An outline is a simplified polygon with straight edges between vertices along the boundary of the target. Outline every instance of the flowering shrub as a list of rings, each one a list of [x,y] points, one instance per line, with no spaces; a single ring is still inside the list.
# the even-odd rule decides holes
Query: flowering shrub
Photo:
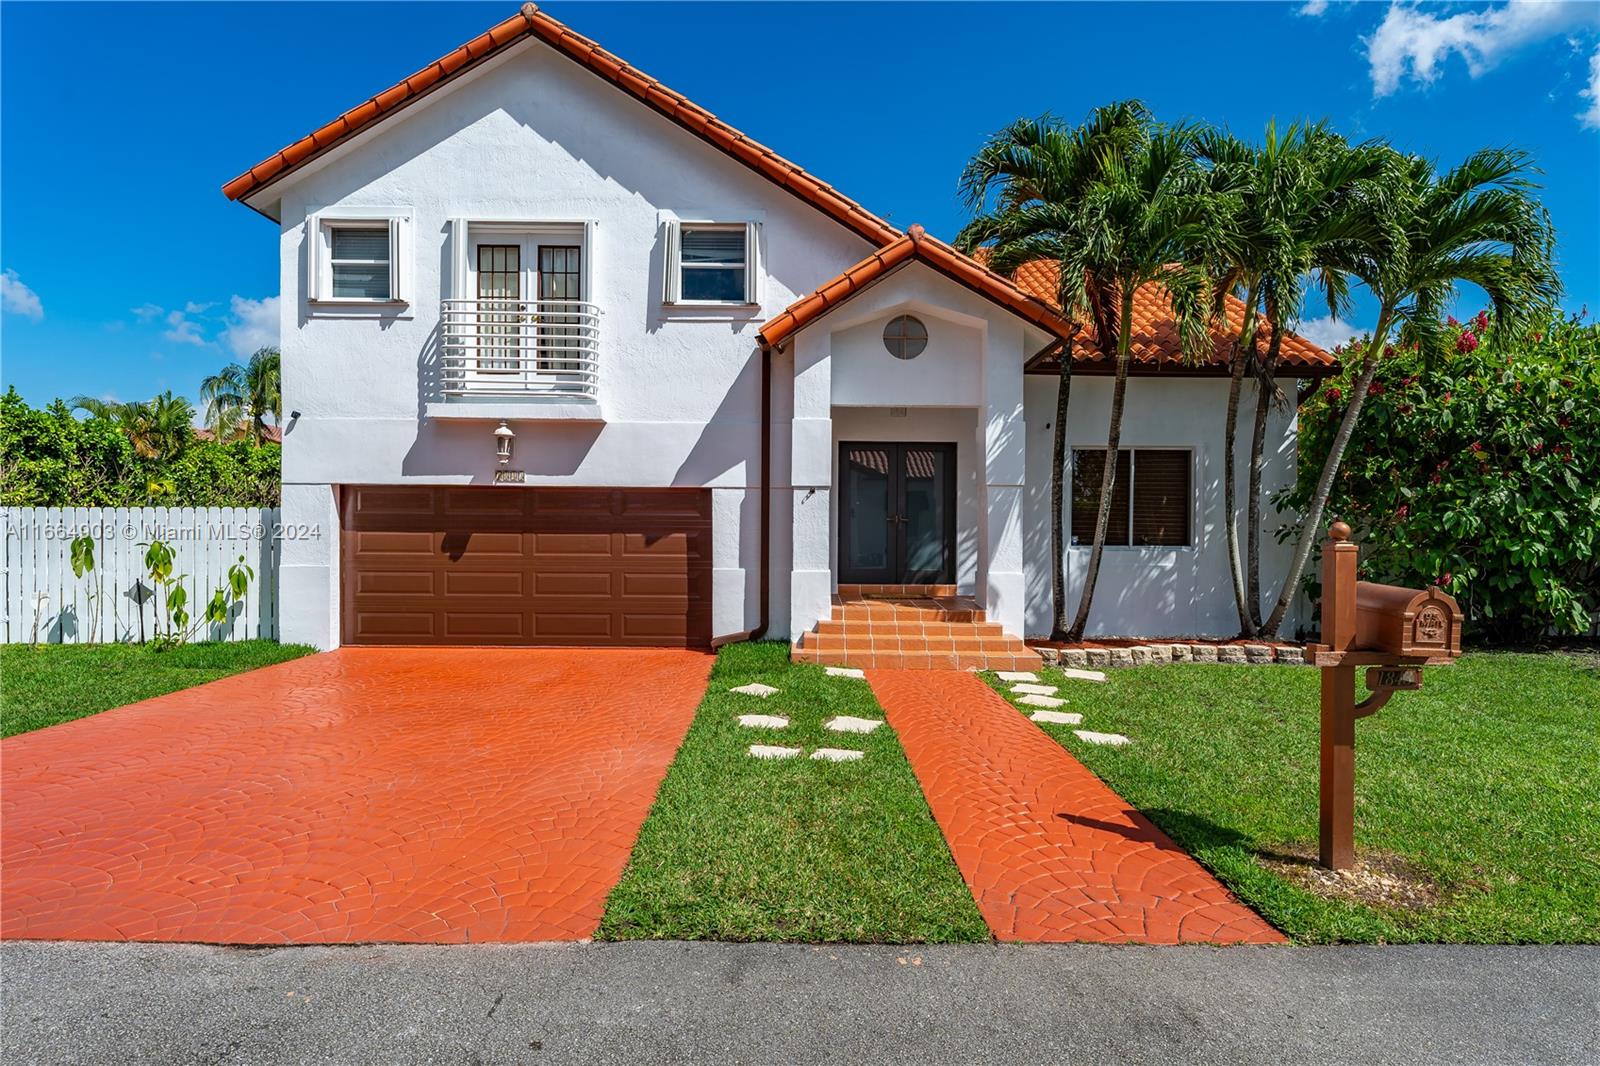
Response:
[[[1393,349],[1382,362],[1341,466],[1327,512],[1350,523],[1362,547],[1362,578],[1409,586],[1437,584],[1456,597],[1469,617],[1469,634],[1492,639],[1534,638],[1548,631],[1583,634],[1600,605],[1600,326],[1558,316],[1535,324],[1521,340],[1489,340],[1489,317],[1482,312],[1466,323],[1448,322],[1454,341],[1445,355]],[[1348,356],[1345,372],[1302,402],[1300,410],[1300,482],[1283,503],[1304,509],[1342,413],[1357,360]]]

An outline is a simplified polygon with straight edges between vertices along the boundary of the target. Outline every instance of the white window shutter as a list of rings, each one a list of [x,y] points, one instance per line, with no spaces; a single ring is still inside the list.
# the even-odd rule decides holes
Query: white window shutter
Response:
[[[454,299],[470,299],[469,284],[468,230],[468,221],[463,218],[453,218],[448,221],[451,250],[451,271],[446,290],[448,297]]]
[[[389,270],[390,280],[389,295],[391,301],[402,301],[408,299],[409,294],[402,290],[402,266],[406,252],[403,246],[402,235],[403,226],[401,218],[389,218],[388,223],[389,245]]]
[[[580,299],[592,303],[597,303],[593,281],[594,276],[593,267],[596,255],[596,236],[597,224],[593,219],[584,223],[583,244],[580,254]]]
[[[305,237],[307,272],[306,293],[309,301],[324,299],[323,280],[325,272],[325,253],[323,227],[318,216],[313,215],[308,219]]]
[[[680,223],[676,220],[669,220],[665,223],[664,240],[664,301],[669,304],[679,303],[681,297],[681,279],[680,250],[681,246]]]
[[[759,303],[760,258],[759,253],[759,224],[755,222],[747,222],[745,226],[746,244],[745,302],[752,305]]]

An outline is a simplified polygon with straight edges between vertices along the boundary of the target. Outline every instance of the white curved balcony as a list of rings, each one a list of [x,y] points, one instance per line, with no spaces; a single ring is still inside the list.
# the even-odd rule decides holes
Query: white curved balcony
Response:
[[[485,299],[445,299],[441,306],[440,388],[447,402],[488,400],[504,402],[562,400],[583,404],[597,403],[599,308],[586,301]]]

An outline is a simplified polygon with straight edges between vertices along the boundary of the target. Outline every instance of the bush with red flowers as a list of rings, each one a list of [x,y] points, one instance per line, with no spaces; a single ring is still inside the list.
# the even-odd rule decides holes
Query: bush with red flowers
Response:
[[[1327,513],[1350,523],[1362,548],[1363,578],[1410,586],[1439,585],[1456,596],[1469,616],[1469,635],[1490,640],[1532,639],[1548,633],[1585,634],[1600,606],[1600,326],[1556,315],[1535,323],[1521,340],[1492,339],[1489,317],[1482,312],[1466,323],[1448,322],[1446,353],[1429,355],[1407,345],[1384,358],[1343,460]],[[1278,503],[1298,511],[1305,507],[1347,400],[1359,348],[1353,348],[1344,372],[1306,399],[1300,408],[1300,483]]]

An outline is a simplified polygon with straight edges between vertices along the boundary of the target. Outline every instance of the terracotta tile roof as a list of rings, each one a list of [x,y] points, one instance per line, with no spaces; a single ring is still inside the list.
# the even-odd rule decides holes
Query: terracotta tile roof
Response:
[[[912,225],[907,234],[877,250],[793,304],[761,327],[759,334],[765,346],[774,346],[910,261],[919,261],[1058,337],[1067,337],[1071,325],[1049,304],[947,244],[927,235],[921,225]]]
[[[1133,363],[1149,365],[1183,365],[1181,344],[1167,291],[1158,282],[1141,286],[1134,298],[1130,353]],[[1059,264],[1049,260],[1037,260],[1020,266],[1013,276],[1018,288],[1053,306],[1058,289]],[[1287,333],[1280,348],[1280,365],[1286,369],[1330,370],[1338,365],[1335,357],[1296,334]],[[1075,359],[1083,364],[1109,361],[1099,347],[1093,326],[1088,326],[1079,336],[1075,344]],[[1227,366],[1232,338],[1221,329],[1213,330],[1215,344],[1206,364]],[[1226,297],[1228,322],[1237,325],[1243,313],[1243,302],[1230,295]],[[1263,345],[1270,336],[1270,330],[1263,327]],[[985,258],[981,249],[978,258]]]
[[[491,56],[527,37],[536,38],[818,209],[873,243],[886,244],[902,236],[893,226],[760,143],[754,141],[695,104],[537,9],[534,3],[524,3],[518,13],[249,169],[223,186],[224,195],[235,201],[248,197],[312,159],[376,123]]]
[[[282,429],[276,425],[268,425],[264,427],[264,442],[273,443],[282,443]],[[194,429],[194,435],[197,439],[210,441],[215,439],[215,433],[209,428],[199,427]],[[245,431],[248,427],[241,423],[241,431]]]

